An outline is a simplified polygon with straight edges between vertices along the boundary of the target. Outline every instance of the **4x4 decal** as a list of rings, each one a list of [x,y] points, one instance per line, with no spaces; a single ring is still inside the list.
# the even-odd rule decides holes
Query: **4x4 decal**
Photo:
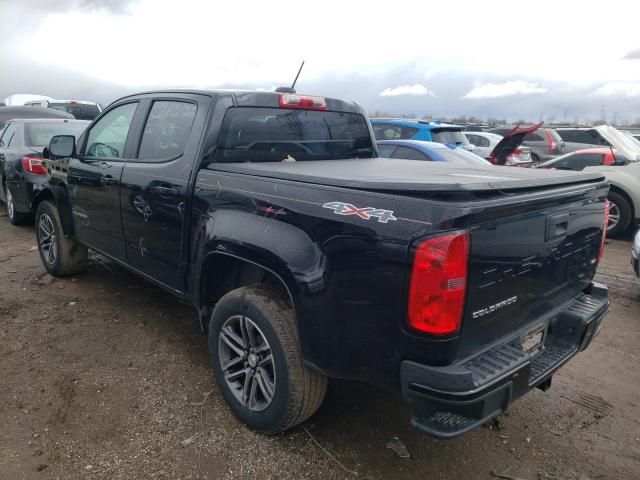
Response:
[[[372,217],[376,217],[379,221],[377,222],[386,223],[391,220],[395,221],[398,218],[394,216],[394,212],[389,210],[379,209],[372,207],[357,208],[351,204],[343,202],[329,202],[322,205],[326,208],[334,210],[334,213],[338,215],[356,215],[364,220],[368,220]]]

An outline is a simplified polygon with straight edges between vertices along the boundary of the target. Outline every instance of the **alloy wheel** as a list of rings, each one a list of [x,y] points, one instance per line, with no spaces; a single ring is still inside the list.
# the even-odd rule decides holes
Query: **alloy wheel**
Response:
[[[607,227],[607,231],[609,231],[616,227],[620,220],[621,213],[619,207],[614,203],[609,200],[609,221]]]
[[[8,216],[11,219],[13,219],[15,214],[15,208],[12,195],[10,190],[7,186],[6,191],[6,204]]]
[[[43,213],[39,218],[38,225],[38,238],[39,244],[43,257],[48,264],[52,265],[55,263],[57,256],[57,240],[54,225],[52,219],[47,213]]]
[[[276,382],[275,365],[270,345],[260,328],[247,316],[235,315],[226,320],[220,331],[218,343],[218,353],[221,368],[227,385],[237,400],[245,407],[256,412],[266,409],[272,402],[275,394]]]

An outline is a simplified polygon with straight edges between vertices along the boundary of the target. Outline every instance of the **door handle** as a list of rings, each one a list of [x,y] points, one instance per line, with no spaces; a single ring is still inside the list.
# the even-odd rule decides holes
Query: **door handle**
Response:
[[[112,175],[102,175],[100,178],[100,182],[101,184],[107,186],[114,185],[118,182],[117,181]]]
[[[156,189],[155,190],[160,196],[165,197],[177,196],[179,192],[177,188],[173,187],[163,186],[158,186],[154,188]]]

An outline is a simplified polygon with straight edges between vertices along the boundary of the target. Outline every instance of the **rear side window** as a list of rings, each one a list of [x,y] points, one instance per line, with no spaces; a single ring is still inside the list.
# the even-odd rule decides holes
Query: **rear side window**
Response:
[[[391,145],[383,144],[382,145],[378,144],[378,148],[379,156],[383,158],[389,158],[395,149],[396,147],[395,145]]]
[[[542,134],[535,132],[533,132],[527,137],[525,141],[528,142],[544,142],[546,141]]]
[[[375,125],[373,127],[375,136],[377,140],[387,140],[410,139],[414,137],[418,133],[419,129],[410,127],[387,124]]]
[[[228,110],[224,119],[215,155],[216,162],[272,162],[291,157],[297,161],[354,158],[370,158],[375,156],[374,150],[367,122],[361,114],[327,111],[253,107],[235,107]]]
[[[111,110],[95,123],[89,132],[87,142],[86,155],[91,157],[104,158],[123,158],[125,147],[130,126],[137,108],[138,103],[130,103],[116,107]]]
[[[477,135],[469,134],[465,134],[465,135],[470,143],[478,147],[488,147],[490,146],[490,142],[487,138]]]
[[[458,130],[435,129],[431,131],[432,141],[439,143],[448,144],[460,145],[469,143],[462,131]]]
[[[421,152],[412,148],[400,146],[393,153],[392,158],[402,159],[417,160],[432,160]]]
[[[175,158],[183,154],[195,116],[197,107],[193,103],[177,101],[154,101],[144,128],[138,157],[142,160],[153,160],[160,161]]]
[[[3,148],[8,147],[13,139],[16,129],[16,128],[15,124],[11,123],[9,123],[5,130],[0,139],[0,148]]]

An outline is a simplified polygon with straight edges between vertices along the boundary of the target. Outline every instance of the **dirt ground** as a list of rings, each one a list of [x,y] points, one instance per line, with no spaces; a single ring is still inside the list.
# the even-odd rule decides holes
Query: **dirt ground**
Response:
[[[536,390],[513,404],[495,423],[453,440],[438,442],[409,427],[410,412],[399,397],[356,383],[333,381],[321,410],[306,423],[285,434],[268,437],[248,431],[228,410],[210,376],[206,341],[195,321],[195,311],[153,286],[99,258],[93,258],[87,272],[75,278],[54,279],[46,275],[37,252],[32,227],[16,228],[0,217],[0,480],[38,479],[349,479],[487,479],[498,478],[533,480],[640,479],[640,285],[629,266],[630,240],[610,241],[597,278],[610,286],[611,308],[601,333],[587,351],[575,358],[554,377],[552,389],[546,393]],[[396,436],[410,452],[410,458],[401,458],[385,445]]]

